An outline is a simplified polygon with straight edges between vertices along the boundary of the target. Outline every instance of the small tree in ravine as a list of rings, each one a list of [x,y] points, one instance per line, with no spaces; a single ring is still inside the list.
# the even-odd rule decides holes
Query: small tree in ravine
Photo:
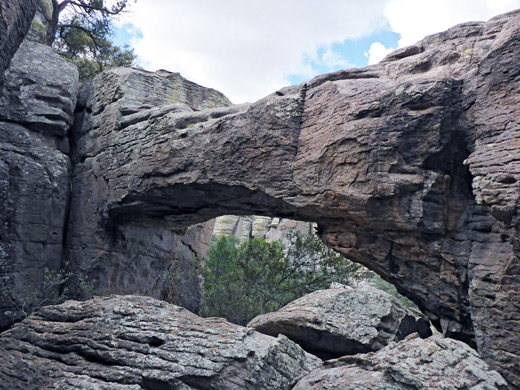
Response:
[[[234,323],[244,325],[257,315],[277,310],[288,303],[310,292],[328,287],[333,282],[349,284],[371,276],[363,267],[350,261],[341,255],[328,248],[316,237],[293,232],[289,236],[289,245],[285,248],[280,241],[267,242],[263,239],[254,238],[239,245],[238,238],[223,236],[211,245],[205,262],[204,273],[204,302],[203,316],[222,316]]]
[[[54,7],[53,24],[53,32],[49,42],[57,52],[70,61],[77,65],[80,73],[80,79],[85,80],[91,78],[102,71],[118,66],[135,66],[136,57],[132,49],[127,46],[120,47],[114,46],[110,39],[113,34],[113,20],[126,11],[128,4],[130,0],[117,0],[109,7],[104,0],[53,0]]]

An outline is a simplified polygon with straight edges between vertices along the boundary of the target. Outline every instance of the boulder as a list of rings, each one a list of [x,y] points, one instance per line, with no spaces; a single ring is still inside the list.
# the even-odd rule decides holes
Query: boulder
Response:
[[[14,122],[25,126],[31,130],[51,136],[65,137],[73,123],[79,85],[77,68],[52,50],[49,46],[26,40],[20,47],[6,73],[6,82],[0,93],[0,121]]]
[[[0,389],[126,389],[290,389],[300,377],[321,364],[319,359],[307,353],[283,336],[274,338],[217,318],[203,319],[180,307],[150,298],[131,296],[111,296],[83,302],[69,301],[61,305],[44,307],[0,336]]]
[[[349,287],[314,291],[292,302],[275,312],[257,316],[247,325],[258,331],[273,336],[284,335],[298,344],[307,351],[325,359],[368,352],[377,351],[392,342],[401,340],[412,333],[417,333],[424,338],[431,336],[430,324],[425,316],[410,308],[405,307],[398,299],[382,291],[372,287],[347,288]]]
[[[407,390],[411,389],[422,390],[448,389],[453,390],[476,390],[485,389],[489,390],[508,389],[506,382],[497,372],[492,370],[478,355],[475,351],[462,342],[436,335],[424,340],[415,335],[410,335],[404,340],[397,343],[392,343],[378,352],[345,357],[335,360],[328,361],[321,367],[313,371],[296,384],[293,390],[320,390],[331,389],[354,390],[360,389],[369,390]]]

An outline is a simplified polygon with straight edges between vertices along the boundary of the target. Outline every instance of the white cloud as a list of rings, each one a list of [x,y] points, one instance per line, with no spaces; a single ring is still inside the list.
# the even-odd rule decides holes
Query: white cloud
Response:
[[[339,54],[335,52],[329,47],[328,47],[321,57],[321,62],[326,66],[330,68],[339,67],[346,68],[350,66],[351,66],[348,61]]]
[[[369,1],[353,0],[279,0],[247,1],[225,0],[139,0],[132,6],[133,14],[126,16],[121,23],[130,23],[142,32],[142,38],[133,39],[133,47],[142,62],[148,70],[164,69],[179,72],[185,77],[202,85],[215,88],[223,92],[234,102],[253,101],[287,84],[289,75],[298,75],[307,78],[316,75],[316,67],[349,66],[349,58],[332,50],[332,44],[366,37],[386,27],[401,35],[399,46],[411,44],[421,39],[426,35],[444,30],[458,23],[473,20],[485,20],[497,14],[520,7],[520,0],[373,0]],[[374,42],[366,54],[372,64],[390,51],[381,42]]]
[[[368,59],[368,61],[369,65],[376,64],[381,61],[384,57],[396,49],[394,48],[389,48],[385,47],[382,43],[378,42],[373,42],[375,43],[372,43],[369,49],[365,54],[365,55]]]
[[[235,102],[255,100],[287,84],[287,77],[292,74],[299,74],[311,78],[315,73],[304,59],[316,58],[318,48],[349,39],[356,39],[370,34],[385,23],[383,11],[386,0],[373,0],[367,3],[354,0],[284,0],[244,1],[222,0],[218,1],[208,0],[138,0],[133,9],[133,14],[126,17],[124,22],[129,22],[142,31],[143,38],[134,40],[133,45],[138,56],[153,70],[161,68],[180,72],[184,76],[200,84],[216,88],[228,95]],[[331,53],[323,60],[336,63],[342,61]]]
[[[399,42],[400,47],[409,45],[414,43],[428,35],[445,30],[457,24],[470,21],[484,21],[498,14],[512,10],[516,8],[520,8],[520,0],[441,0],[429,1],[407,0],[389,0],[384,12],[392,30],[400,34],[401,38]]]

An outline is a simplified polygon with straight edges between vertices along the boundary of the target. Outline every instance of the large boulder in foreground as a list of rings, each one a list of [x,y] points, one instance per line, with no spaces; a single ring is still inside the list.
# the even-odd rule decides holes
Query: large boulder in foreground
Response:
[[[274,338],[217,318],[203,319],[180,307],[150,298],[131,296],[113,296],[93,299],[85,302],[69,301],[61,305],[45,307],[0,335],[0,389],[68,389],[133,389],[290,389],[302,375],[322,364],[318,358],[307,353],[285,337]]]
[[[489,390],[508,389],[506,382],[496,371],[491,370],[475,351],[462,342],[445,338],[439,335],[423,340],[416,335],[411,335],[399,343],[393,343],[378,352],[346,357],[329,361],[303,378],[292,390],[320,390],[331,389],[354,390],[436,390]]]
[[[429,321],[425,316],[412,309],[406,307],[396,298],[382,291],[372,287],[354,288],[336,288],[316,291],[294,301],[277,311],[258,316],[247,325],[260,332],[274,336],[282,334],[299,344],[303,349],[320,357],[327,358],[377,351],[393,341],[401,340],[410,334],[417,332],[424,338],[432,334]]]

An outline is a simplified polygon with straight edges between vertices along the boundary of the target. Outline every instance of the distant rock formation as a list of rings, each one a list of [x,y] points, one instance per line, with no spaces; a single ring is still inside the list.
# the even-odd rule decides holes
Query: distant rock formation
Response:
[[[297,221],[281,218],[275,218],[263,216],[239,216],[228,215],[216,217],[213,232],[214,236],[234,236],[238,238],[240,242],[244,242],[252,238],[263,238],[269,241],[281,240],[285,243],[287,235],[292,231],[296,231],[306,236],[315,235],[315,228],[313,223],[307,222]]]
[[[406,307],[394,297],[373,287],[363,287],[361,288],[337,288],[315,291],[292,302],[275,312],[257,316],[247,325],[258,331],[273,336],[283,334],[300,345],[305,350],[322,358],[334,358],[347,355],[377,351],[392,342],[401,340],[412,333],[418,333],[423,339],[432,335],[428,319],[414,310]]]

